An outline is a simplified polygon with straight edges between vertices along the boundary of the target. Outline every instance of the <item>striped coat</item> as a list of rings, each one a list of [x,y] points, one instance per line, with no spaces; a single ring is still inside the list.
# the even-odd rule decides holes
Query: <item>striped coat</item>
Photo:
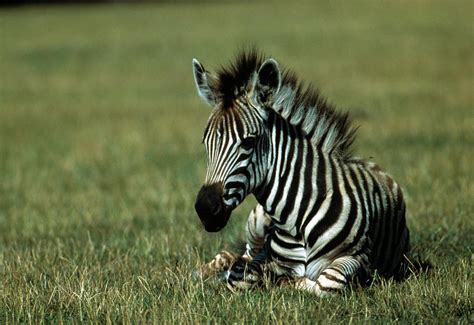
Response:
[[[247,251],[242,255],[223,251],[201,268],[201,275],[206,276],[220,272],[231,286],[248,287],[260,281],[264,271],[289,280],[284,283],[322,295],[343,289],[352,279],[367,280],[376,272],[385,276],[396,275],[410,244],[405,219],[405,206],[400,186],[374,163],[354,158],[350,149],[355,133],[347,114],[339,113],[312,88],[304,88],[289,71],[281,71],[277,62],[272,59],[265,60],[254,52],[240,54],[234,64],[215,75],[209,74],[198,61],[193,62],[195,79],[199,94],[213,108],[203,139],[208,155],[208,166],[205,183],[197,195],[196,210],[207,231],[217,231],[225,227],[233,209],[252,193],[260,204],[251,212],[247,225]]]

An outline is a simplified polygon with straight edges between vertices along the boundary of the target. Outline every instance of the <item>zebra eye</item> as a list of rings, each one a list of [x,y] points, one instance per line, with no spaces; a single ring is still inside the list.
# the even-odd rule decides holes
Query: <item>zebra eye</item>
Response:
[[[248,136],[241,141],[241,145],[240,145],[242,149],[247,150],[253,149],[256,143],[257,139],[255,136]]]

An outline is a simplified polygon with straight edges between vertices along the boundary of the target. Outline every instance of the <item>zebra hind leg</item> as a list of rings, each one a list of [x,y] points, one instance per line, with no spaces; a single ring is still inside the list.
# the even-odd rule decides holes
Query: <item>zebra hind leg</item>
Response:
[[[334,260],[327,268],[323,270],[315,280],[313,280],[307,277],[301,277],[284,281],[282,282],[282,286],[287,287],[293,287],[297,289],[313,293],[320,297],[328,297],[342,292],[354,278],[361,274],[365,274],[366,270],[363,266],[364,264],[359,257],[345,256]]]

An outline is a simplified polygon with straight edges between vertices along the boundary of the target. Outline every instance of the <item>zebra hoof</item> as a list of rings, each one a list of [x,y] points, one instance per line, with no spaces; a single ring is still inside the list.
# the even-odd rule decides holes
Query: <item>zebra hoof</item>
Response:
[[[225,282],[227,283],[229,278],[230,272],[228,271],[224,271],[219,273],[218,273],[217,277],[221,282]]]

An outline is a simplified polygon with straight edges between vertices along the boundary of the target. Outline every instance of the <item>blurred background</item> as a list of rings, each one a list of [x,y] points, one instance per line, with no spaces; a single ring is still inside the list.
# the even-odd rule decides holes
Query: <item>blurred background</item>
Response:
[[[211,110],[197,97],[190,62],[195,56],[211,71],[229,62],[240,49],[252,45],[295,71],[300,78],[320,88],[323,94],[340,109],[351,111],[359,128],[355,152],[362,157],[373,157],[404,186],[408,203],[408,219],[415,249],[440,265],[453,265],[444,271],[446,276],[472,255],[474,118],[473,109],[473,1],[317,1],[105,1],[85,1],[5,1],[0,9],[0,247],[3,284],[1,288],[3,304],[19,314],[34,310],[33,305],[19,301],[28,292],[39,301],[61,304],[53,285],[41,287],[43,274],[48,270],[49,277],[60,282],[75,272],[74,266],[87,265],[95,271],[82,276],[100,289],[138,274],[160,282],[155,277],[166,267],[190,270],[198,258],[207,259],[242,236],[247,213],[256,202],[250,197],[234,214],[229,226],[220,234],[204,233],[192,205],[204,177],[206,162],[201,136]],[[42,316],[67,307],[36,309]],[[90,313],[99,308],[92,303]],[[17,274],[28,274],[28,281]],[[32,288],[43,293],[31,294]]]

